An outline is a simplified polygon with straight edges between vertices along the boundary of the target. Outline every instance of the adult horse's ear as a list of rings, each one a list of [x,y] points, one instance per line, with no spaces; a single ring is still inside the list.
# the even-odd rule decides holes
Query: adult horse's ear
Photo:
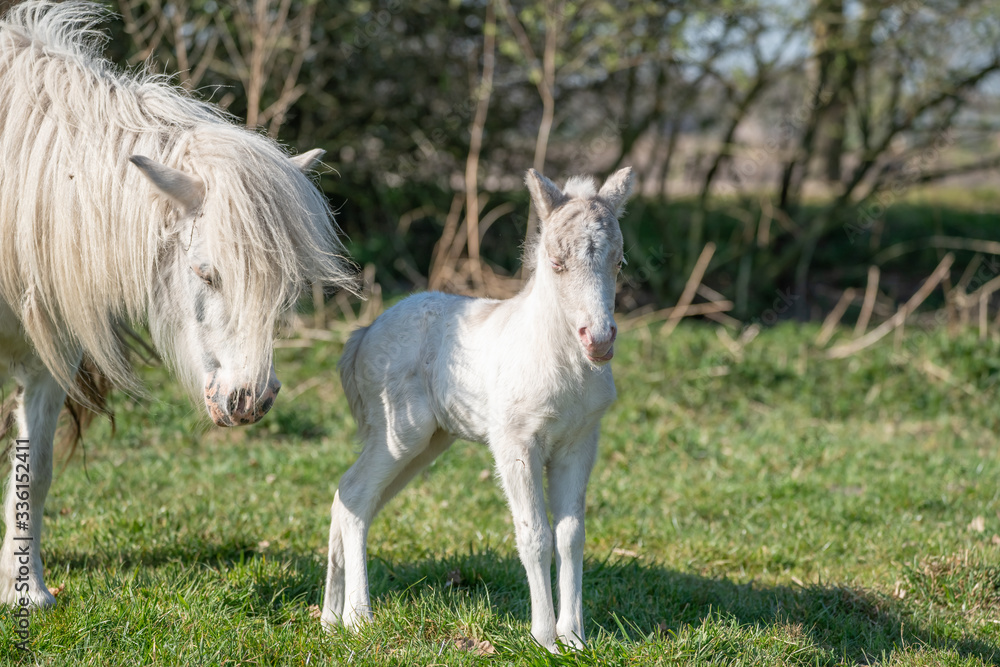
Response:
[[[539,216],[539,219],[543,221],[548,218],[552,211],[565,201],[566,197],[554,183],[534,169],[529,169],[526,176],[525,181]]]
[[[133,155],[129,159],[158,190],[169,198],[186,213],[192,213],[200,207],[204,199],[205,188],[200,180],[181,171],[161,164],[140,155]]]
[[[626,167],[612,174],[600,189],[598,196],[606,202],[615,212],[615,216],[620,216],[624,209],[625,204],[632,192],[633,184],[633,171],[631,167]]]
[[[295,165],[298,170],[304,173],[311,171],[320,161],[326,151],[322,149],[317,148],[295,156],[290,158],[291,162]]]

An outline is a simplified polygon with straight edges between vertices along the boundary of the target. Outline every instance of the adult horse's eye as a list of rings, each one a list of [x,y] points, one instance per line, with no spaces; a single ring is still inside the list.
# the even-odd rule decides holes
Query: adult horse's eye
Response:
[[[556,273],[560,273],[566,270],[565,264],[559,260],[555,258],[550,258],[550,264],[552,268]]]
[[[192,264],[191,268],[195,275],[207,285],[211,287],[217,286],[218,282],[218,275],[212,267],[207,264]]]

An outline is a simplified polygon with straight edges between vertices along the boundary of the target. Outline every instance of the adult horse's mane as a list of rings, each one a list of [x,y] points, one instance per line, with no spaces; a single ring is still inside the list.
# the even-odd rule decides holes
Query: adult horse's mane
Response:
[[[264,313],[235,308],[236,323],[259,332],[246,363],[252,365],[271,352],[274,324],[307,282],[321,281],[349,285],[353,279],[328,202],[273,140],[235,125],[216,107],[194,99],[158,75],[120,72],[99,55],[105,36],[95,28],[106,12],[97,5],[75,1],[63,3],[31,2],[14,7],[0,22],[0,296],[14,311],[38,355],[64,388],[79,397],[72,384],[81,350],[116,384],[136,387],[119,332],[121,323],[146,321],[165,354],[172,355],[171,336],[151,308],[161,287],[157,278],[172,245],[188,241],[178,237],[176,208],[128,160],[139,154],[200,179],[205,184],[205,204],[196,225],[215,268],[224,278],[219,287],[228,303],[266,304]]]

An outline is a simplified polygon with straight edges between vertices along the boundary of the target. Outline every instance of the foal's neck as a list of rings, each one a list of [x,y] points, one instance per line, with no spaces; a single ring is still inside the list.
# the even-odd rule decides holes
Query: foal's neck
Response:
[[[553,276],[546,273],[548,267],[536,266],[534,273],[519,293],[509,302],[513,309],[512,316],[520,333],[524,338],[524,342],[531,351],[544,358],[556,356],[563,363],[574,360],[583,361],[569,315],[565,310],[555,286]]]

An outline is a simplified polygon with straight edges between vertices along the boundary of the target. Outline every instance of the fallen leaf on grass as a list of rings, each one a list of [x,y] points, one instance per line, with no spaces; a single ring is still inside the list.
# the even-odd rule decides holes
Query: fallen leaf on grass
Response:
[[[58,597],[65,589],[65,584],[62,584],[56,587],[47,589],[54,597]]]
[[[622,556],[633,558],[639,558],[639,554],[635,551],[627,549],[616,547],[612,549],[612,553]]]
[[[995,545],[1000,546],[1000,535],[994,534],[992,537],[991,541],[993,545]]]
[[[456,647],[462,650],[474,653],[479,656],[491,655],[495,654],[496,650],[490,642],[485,640],[477,642],[476,640],[466,637],[462,637],[455,640]]]
[[[461,573],[459,569],[451,570],[447,575],[446,580],[445,587],[456,587],[462,584],[463,580]]]
[[[967,528],[972,531],[982,533],[985,529],[985,520],[983,516],[977,516],[968,524]]]
[[[903,586],[903,582],[897,581],[895,585],[893,593],[893,597],[900,600],[904,599],[907,593],[906,589]]]
[[[322,615],[322,611],[319,605],[309,605],[307,609],[311,618],[315,619],[319,619]]]

